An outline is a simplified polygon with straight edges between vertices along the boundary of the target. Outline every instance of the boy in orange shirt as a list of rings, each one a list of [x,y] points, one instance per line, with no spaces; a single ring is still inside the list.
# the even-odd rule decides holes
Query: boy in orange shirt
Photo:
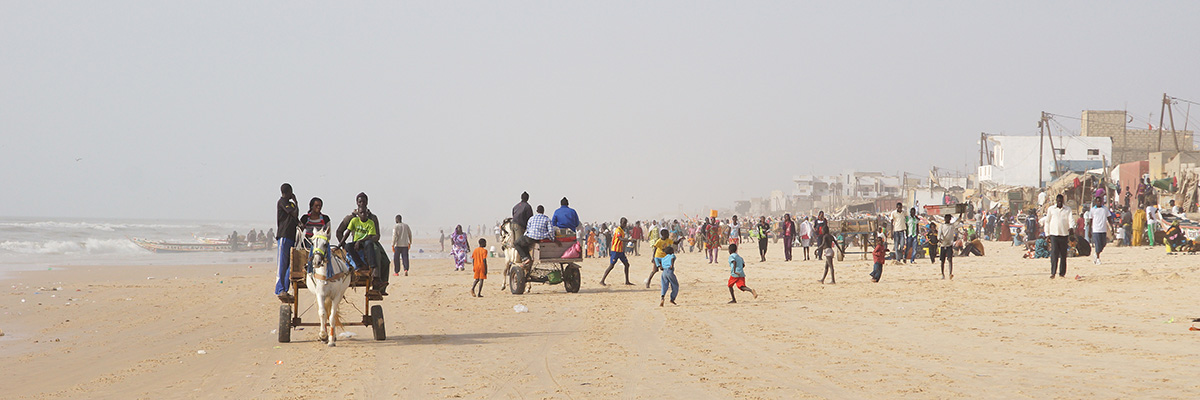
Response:
[[[473,259],[474,281],[471,291],[472,297],[482,297],[483,283],[486,278],[487,272],[487,261],[488,253],[486,249],[486,239],[480,238],[478,242],[480,246],[474,250],[472,254]],[[475,289],[478,285],[478,291]]]

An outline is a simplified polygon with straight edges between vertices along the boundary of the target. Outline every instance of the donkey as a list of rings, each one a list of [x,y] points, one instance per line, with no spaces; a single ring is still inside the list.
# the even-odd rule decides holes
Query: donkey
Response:
[[[306,276],[307,288],[316,298],[320,323],[319,339],[327,342],[328,347],[334,347],[336,340],[335,328],[338,324],[338,309],[345,292],[351,284],[352,276],[346,261],[329,252],[329,231],[326,227],[313,232],[312,241],[312,253]]]
[[[502,248],[505,258],[505,267],[503,275],[501,291],[505,289],[512,266],[520,264],[521,259],[515,247],[515,243],[516,239],[515,234],[514,223],[511,218],[507,218],[502,222],[501,239]]]

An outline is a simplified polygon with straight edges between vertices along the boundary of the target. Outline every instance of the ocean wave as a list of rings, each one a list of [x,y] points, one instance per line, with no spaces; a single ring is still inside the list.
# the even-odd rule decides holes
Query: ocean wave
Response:
[[[63,229],[68,230],[87,229],[108,232],[113,232],[119,229],[177,229],[182,228],[187,229],[200,227],[197,225],[155,224],[119,223],[85,222],[39,221],[37,222],[0,222],[0,227],[19,228],[46,229]]]
[[[127,239],[103,239],[89,238],[83,241],[63,241],[51,240],[42,242],[26,241],[6,241],[0,242],[0,254],[43,255],[72,254],[131,254],[144,253],[145,251]]]

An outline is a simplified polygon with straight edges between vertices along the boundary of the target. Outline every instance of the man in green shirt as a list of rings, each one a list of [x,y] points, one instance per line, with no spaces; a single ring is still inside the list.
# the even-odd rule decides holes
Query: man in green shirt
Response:
[[[337,231],[338,240],[354,262],[356,269],[360,273],[367,271],[373,272],[372,286],[383,295],[387,295],[386,290],[388,283],[387,268],[381,265],[381,260],[386,261],[386,257],[382,258],[378,257],[378,253],[381,248],[378,242],[379,238],[379,223],[377,217],[367,208],[368,198],[365,193],[359,193],[356,198],[357,207],[351,214],[344,218]]]

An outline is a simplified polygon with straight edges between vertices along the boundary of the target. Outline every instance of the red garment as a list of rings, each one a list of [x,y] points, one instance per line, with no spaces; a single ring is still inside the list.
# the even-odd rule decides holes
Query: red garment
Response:
[[[874,262],[878,263],[882,263],[885,261],[886,253],[886,248],[884,244],[880,242],[875,248],[872,254],[873,256]]]

